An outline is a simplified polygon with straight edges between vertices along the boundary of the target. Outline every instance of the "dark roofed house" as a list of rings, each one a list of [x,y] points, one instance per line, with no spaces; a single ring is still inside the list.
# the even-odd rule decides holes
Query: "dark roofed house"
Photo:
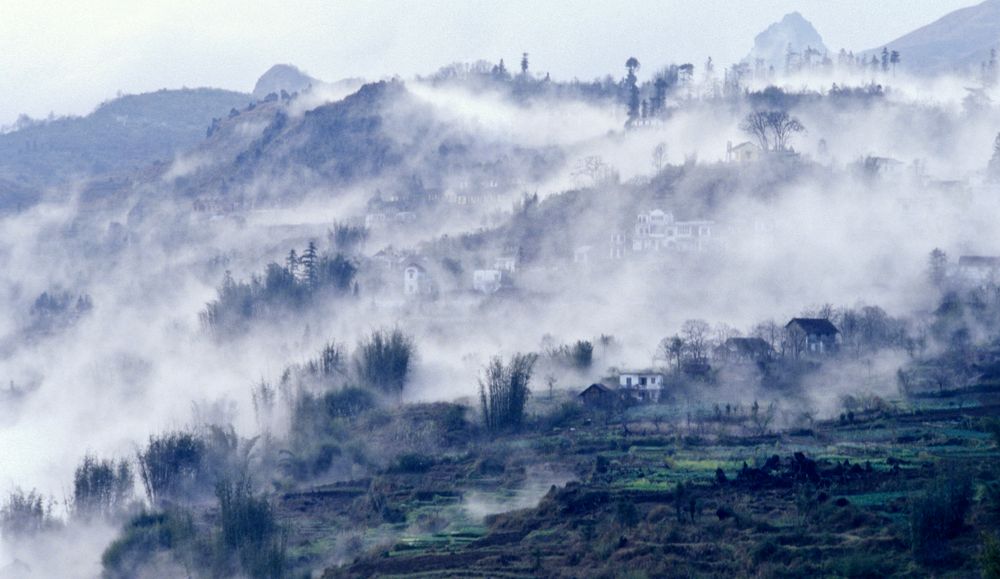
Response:
[[[775,351],[768,342],[758,337],[734,337],[727,340],[715,349],[714,354],[717,360],[732,363],[752,363],[769,361],[774,357]]]
[[[830,320],[822,318],[794,318],[785,327],[785,340],[783,346],[784,353],[796,358],[804,354],[809,355],[824,355],[836,352],[838,345],[838,337],[840,332]]]
[[[617,403],[620,397],[618,391],[614,388],[604,384],[598,383],[594,383],[578,395],[584,405],[589,408],[608,410],[613,409]]]

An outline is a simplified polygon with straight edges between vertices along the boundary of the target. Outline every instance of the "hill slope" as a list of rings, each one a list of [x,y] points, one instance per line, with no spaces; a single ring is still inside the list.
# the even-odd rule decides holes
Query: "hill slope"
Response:
[[[954,11],[931,23],[883,45],[901,53],[901,68],[916,74],[938,74],[952,72],[966,73],[975,71],[981,63],[989,59],[989,51],[1000,43],[1000,0],[988,0],[977,5]],[[881,51],[882,46],[868,50],[867,54]]]
[[[414,96],[400,81],[370,83],[345,98],[296,114],[292,103],[266,102],[224,120],[210,138],[192,154],[213,161],[173,182],[178,194],[189,196],[226,195],[235,191],[260,190],[262,195],[287,201],[310,186],[340,186],[371,180],[392,180],[391,188],[440,190],[451,179],[487,179],[495,182],[540,175],[558,162],[554,151],[523,148],[491,135],[478,134],[442,119],[434,106]],[[245,187],[253,182],[267,182],[267,187]]]

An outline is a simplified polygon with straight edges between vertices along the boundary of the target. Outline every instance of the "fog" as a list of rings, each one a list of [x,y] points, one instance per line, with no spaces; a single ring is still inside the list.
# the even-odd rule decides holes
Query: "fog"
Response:
[[[47,192],[41,205],[0,218],[0,345],[0,383],[12,386],[0,414],[1,490],[36,489],[56,501],[55,513],[63,517],[74,470],[83,454],[131,458],[152,433],[231,421],[242,437],[258,435],[250,389],[261,380],[277,381],[288,365],[306,363],[330,340],[351,348],[377,328],[397,327],[413,338],[418,353],[402,401],[464,401],[475,408],[483,365],[494,355],[541,351],[546,337],[558,344],[613,335],[620,346],[583,372],[556,369],[559,388],[577,391],[617,369],[657,366],[660,339],[678,333],[686,320],[700,319],[749,332],[760,321],[789,319],[818,306],[878,305],[894,316],[908,318],[935,309],[939,296],[927,278],[927,255],[937,247],[952,255],[997,253],[1000,234],[993,225],[1000,199],[984,178],[1000,113],[992,104],[974,111],[965,106],[967,79],[916,80],[902,75],[885,79],[885,97],[869,103],[838,104],[828,96],[831,86],[865,86],[868,78],[792,77],[781,85],[816,96],[790,107],[807,130],[793,136],[794,162],[727,163],[725,147],[751,139],[739,127],[751,105],[740,99],[673,98],[668,116],[627,131],[621,105],[553,94],[520,101],[503,91],[412,80],[382,103],[385,138],[405,152],[400,162],[347,178],[323,165],[308,166],[295,151],[313,135],[306,128],[262,145],[253,170],[233,169],[240,152],[257,145],[285,112],[291,124],[309,122],[311,111],[346,103],[353,90],[325,88],[227,120],[222,134],[139,179],[120,204],[101,205],[81,199],[84,181]],[[371,226],[364,244],[351,255],[359,267],[357,293],[322,298],[305,309],[249,320],[245,331],[219,336],[198,318],[228,272],[243,281],[315,240],[323,251],[335,251],[326,233],[338,224],[366,224],[375,194],[390,198],[417,180],[442,197],[437,206],[414,208],[404,220]],[[833,418],[844,394],[895,394],[894,374],[907,360],[895,349],[815,374],[793,398],[725,383],[692,405],[775,399],[789,416],[806,411]],[[606,260],[612,233],[632,233],[638,212],[670,211],[680,220],[711,220],[718,243],[702,251],[630,255],[624,260]],[[65,324],[43,331],[32,330],[31,306],[42,291],[90,295],[94,308]],[[529,482],[510,504],[470,493],[465,506],[474,517],[535,504],[551,484],[563,484],[573,475],[547,473],[541,483]],[[48,540],[71,544],[78,576],[93,576],[110,530],[86,534],[71,526]],[[520,252],[513,293],[485,296],[472,290],[472,270],[490,269],[495,258]],[[403,266],[423,258],[438,287],[433,300],[403,295]],[[471,176],[499,159],[502,181],[488,199],[458,204]],[[46,575],[45,546],[11,544],[0,552],[0,565],[15,557]],[[895,172],[867,174],[860,169],[865,157],[897,158],[903,166]],[[243,198],[236,209],[191,210],[201,200]],[[404,253],[389,266],[380,266],[375,255],[389,247]],[[442,149],[455,143],[463,162],[439,162]],[[457,274],[448,274],[440,263],[445,256],[460,262]],[[587,264],[573,258],[581,246],[593,247]],[[662,142],[666,153],[655,168],[653,150]],[[587,160],[600,159],[602,172],[587,172]]]

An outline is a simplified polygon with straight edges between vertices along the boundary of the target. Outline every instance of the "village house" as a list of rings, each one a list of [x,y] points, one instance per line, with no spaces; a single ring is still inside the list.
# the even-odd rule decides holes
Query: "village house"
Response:
[[[665,250],[703,250],[707,248],[713,232],[714,222],[705,220],[687,221],[676,221],[672,213],[666,212],[659,209],[655,209],[649,212],[641,213],[637,216],[632,243],[632,251],[636,253],[651,252],[659,252]]]
[[[746,164],[758,161],[762,157],[763,153],[759,146],[750,142],[744,142],[734,146],[731,141],[727,142],[726,163],[735,163]]]
[[[623,397],[630,397],[637,401],[644,402],[656,400],[659,396],[664,384],[664,375],[660,372],[649,370],[625,372],[619,373],[619,387]]]
[[[722,344],[715,348],[713,355],[716,360],[726,363],[737,364],[758,363],[772,361],[776,353],[769,343],[758,337],[735,337],[728,339]]]
[[[584,406],[592,409],[607,410],[611,410],[615,408],[620,399],[620,394],[618,390],[612,386],[599,383],[592,384],[578,395]]]
[[[785,339],[783,345],[783,350],[786,355],[796,358],[804,355],[819,356],[835,353],[838,349],[840,332],[829,319],[817,318],[794,318],[785,326]]]
[[[415,263],[411,263],[403,270],[404,291],[404,295],[409,296],[425,296],[433,293],[433,285],[425,269],[421,266]]]
[[[574,249],[573,262],[574,264],[586,266],[590,264],[592,246],[588,245],[580,246]]]
[[[494,269],[506,272],[512,274],[516,272],[517,264],[517,260],[516,256],[501,256],[494,259]]]
[[[502,271],[495,269],[482,269],[473,271],[473,289],[484,294],[494,294],[501,288],[502,282]]]
[[[382,269],[391,271],[401,269],[408,263],[408,259],[412,259],[412,255],[396,250],[393,247],[389,246],[380,250],[372,256],[371,260],[375,266]]]

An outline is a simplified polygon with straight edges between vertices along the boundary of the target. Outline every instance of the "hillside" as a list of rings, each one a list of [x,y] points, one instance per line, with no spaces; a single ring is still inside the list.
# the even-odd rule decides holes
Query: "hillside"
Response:
[[[180,150],[191,147],[204,138],[213,118],[224,117],[232,108],[245,106],[250,98],[247,94],[216,89],[195,89],[165,90],[144,94],[123,96],[103,104],[88,116],[64,118],[34,123],[17,131],[0,135],[0,178],[23,187],[36,187],[52,185],[74,176],[87,176],[133,170],[159,160],[169,160]]]
[[[551,151],[535,151],[445,122],[434,106],[414,96],[401,81],[369,83],[346,98],[316,107],[298,116],[293,113],[294,103],[270,102],[247,108],[219,123],[210,138],[193,154],[216,161],[175,182],[181,195],[225,194],[240,185],[265,180],[270,185],[259,189],[288,203],[310,185],[341,186],[369,180],[396,180],[394,196],[438,191],[454,178],[496,177],[503,168],[505,175],[537,176],[552,167]],[[287,187],[291,179],[295,189]]]
[[[1000,0],[988,0],[980,4],[954,11],[931,23],[883,45],[901,53],[901,68],[915,74],[932,75],[953,72],[975,72],[981,63],[989,59],[989,51],[1000,43]],[[867,54],[881,51],[882,47],[873,47]]]

